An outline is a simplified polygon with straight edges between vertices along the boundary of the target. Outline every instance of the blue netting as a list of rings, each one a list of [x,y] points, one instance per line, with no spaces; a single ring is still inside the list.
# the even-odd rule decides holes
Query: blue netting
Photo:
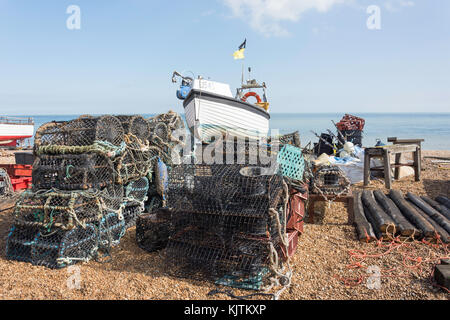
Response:
[[[279,166],[279,170],[282,175],[289,178],[300,181],[303,181],[303,178],[305,166],[304,158],[301,149],[296,147],[292,145],[286,144],[281,150],[278,154],[277,159]]]

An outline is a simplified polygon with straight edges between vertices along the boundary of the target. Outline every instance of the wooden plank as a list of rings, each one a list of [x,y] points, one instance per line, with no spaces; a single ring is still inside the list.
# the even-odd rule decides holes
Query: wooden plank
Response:
[[[411,152],[415,152],[418,146],[415,144],[395,144],[393,145],[389,145],[381,147],[382,149],[387,150],[394,154],[395,153]]]

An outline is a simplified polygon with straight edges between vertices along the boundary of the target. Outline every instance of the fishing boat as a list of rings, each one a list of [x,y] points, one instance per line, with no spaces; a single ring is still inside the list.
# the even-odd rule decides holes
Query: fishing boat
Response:
[[[0,117],[0,146],[16,147],[18,142],[22,142],[24,139],[31,138],[34,133],[34,122],[32,118],[22,118],[4,117]]]
[[[187,77],[175,71],[172,77],[172,82],[177,83],[177,77],[181,78],[181,85],[177,92],[178,99],[183,100],[183,106],[185,110],[186,120],[188,126],[194,136],[204,143],[209,143],[218,137],[235,137],[239,139],[243,139],[260,140],[268,135],[270,115],[268,111],[269,105],[266,96],[266,87],[265,83],[260,84],[255,80],[249,80],[236,90],[236,94],[234,97],[228,84],[205,79],[200,76],[195,79],[192,77]],[[262,99],[254,90],[260,88],[263,92]],[[247,102],[247,98],[256,99],[256,103]]]

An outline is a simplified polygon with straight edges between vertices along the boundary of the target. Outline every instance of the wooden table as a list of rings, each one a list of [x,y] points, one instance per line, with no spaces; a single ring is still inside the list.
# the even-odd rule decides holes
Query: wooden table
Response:
[[[340,195],[340,196],[335,198],[331,195],[327,195],[327,198],[331,199],[335,202],[342,202],[347,204],[348,220],[348,224],[352,224],[354,220],[354,205],[353,207],[354,202],[354,198],[351,190],[344,195]],[[327,201],[321,194],[311,194],[310,192],[308,203],[308,223],[314,223],[314,218],[315,214],[314,211],[314,206],[316,201]]]
[[[425,141],[424,139],[399,139],[396,137],[388,137],[386,141],[391,142],[395,145],[399,144],[403,145],[408,144],[414,144],[420,147],[419,153],[419,157],[421,160],[421,143]],[[395,155],[395,163],[401,163],[402,159],[402,155],[401,153]],[[394,178],[399,180],[399,169],[398,166],[395,170]]]
[[[365,148],[364,165],[364,187],[369,184],[371,170],[380,170],[384,171],[386,189],[391,189],[391,179],[392,181],[391,167],[398,168],[402,166],[410,166],[414,167],[415,175],[415,181],[420,181],[421,161],[421,146],[417,144],[396,144],[380,147]],[[401,153],[412,152],[414,161],[413,164],[404,164],[400,163]],[[370,159],[375,157],[378,158],[382,158],[384,166],[370,168]],[[390,155],[395,153],[396,157],[395,165],[391,165],[390,160]],[[396,171],[396,175],[398,178],[398,174]]]

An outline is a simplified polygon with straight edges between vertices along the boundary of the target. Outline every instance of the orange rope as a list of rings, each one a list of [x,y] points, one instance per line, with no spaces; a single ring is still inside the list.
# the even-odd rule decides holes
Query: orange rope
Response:
[[[348,251],[350,263],[345,267],[350,270],[367,269],[367,259],[381,258],[395,252],[399,253],[401,256],[400,266],[389,268],[380,268],[381,272],[380,277],[411,277],[410,272],[414,272],[423,273],[426,264],[432,263],[430,281],[433,285],[443,289],[449,293],[450,291],[446,288],[436,284],[433,280],[434,267],[438,264],[441,259],[449,259],[449,244],[443,243],[439,235],[435,232],[435,237],[436,243],[432,243],[424,239],[421,241],[414,240],[408,243],[406,241],[410,239],[402,241],[397,237],[393,238],[389,243],[384,244],[382,239],[378,240],[375,245],[375,249],[382,249],[386,248],[382,253],[367,253],[366,251],[355,249]],[[336,275],[332,276],[348,287],[355,287],[363,283],[363,281],[371,275],[363,275],[356,278],[348,278]],[[413,245],[424,245],[430,249],[427,256],[421,256]],[[438,250],[443,251],[444,255],[441,254]],[[401,271],[408,271],[406,274]]]

